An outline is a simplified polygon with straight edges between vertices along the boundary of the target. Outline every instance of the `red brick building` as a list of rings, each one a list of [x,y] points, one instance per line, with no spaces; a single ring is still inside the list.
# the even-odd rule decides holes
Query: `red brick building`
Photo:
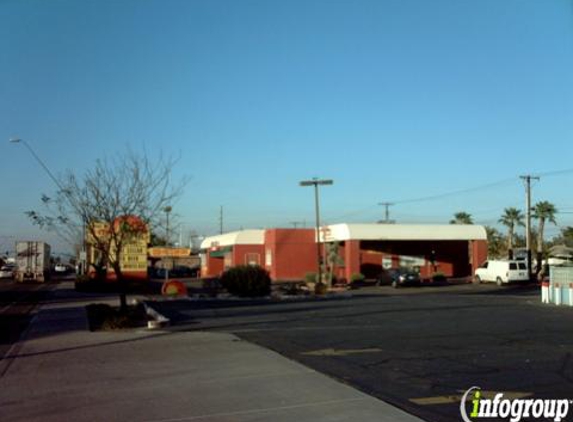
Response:
[[[202,277],[214,277],[218,276],[225,270],[231,267],[242,265],[264,265],[264,256],[265,248],[264,244],[265,230],[244,230],[242,231],[226,233],[218,236],[207,237],[201,244],[201,273]]]
[[[368,278],[375,278],[384,268],[417,267],[424,278],[439,271],[449,277],[468,277],[487,257],[487,238],[484,226],[472,225],[410,225],[388,224],[338,224],[324,227],[321,231],[321,243],[337,242],[341,264],[334,269],[338,278],[349,280],[353,273],[362,273]],[[270,229],[240,231],[207,238],[202,242],[202,276],[207,277],[217,276],[225,269],[237,265],[254,264],[266,267],[274,281],[303,280],[306,273],[317,271],[316,233],[314,229]]]

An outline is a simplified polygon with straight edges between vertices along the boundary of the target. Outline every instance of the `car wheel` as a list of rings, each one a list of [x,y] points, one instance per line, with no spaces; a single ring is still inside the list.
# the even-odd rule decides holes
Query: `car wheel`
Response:
[[[503,282],[501,278],[502,277],[497,277],[496,279],[496,283],[498,286],[502,286]]]
[[[475,275],[473,280],[474,284],[481,284],[481,278],[477,275]]]

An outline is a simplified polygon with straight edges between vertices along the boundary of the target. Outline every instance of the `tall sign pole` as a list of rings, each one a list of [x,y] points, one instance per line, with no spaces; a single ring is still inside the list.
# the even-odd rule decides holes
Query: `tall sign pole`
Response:
[[[315,200],[315,208],[316,230],[317,257],[317,273],[318,277],[317,282],[321,283],[322,281],[321,251],[320,238],[320,219],[319,196],[319,192],[318,185],[333,185],[333,180],[327,180],[314,178],[311,180],[301,181],[298,185],[305,187],[310,186],[314,186]]]

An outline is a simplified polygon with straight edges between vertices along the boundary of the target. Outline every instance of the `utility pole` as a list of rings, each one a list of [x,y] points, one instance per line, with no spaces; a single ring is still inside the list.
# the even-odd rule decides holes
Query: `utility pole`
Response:
[[[317,270],[318,274],[317,283],[323,283],[322,274],[321,256],[320,233],[320,219],[319,196],[319,186],[328,185],[332,185],[333,181],[328,179],[326,180],[321,180],[317,178],[313,178],[312,180],[307,180],[299,182],[299,185],[303,187],[314,186],[315,206],[316,230],[317,258]],[[330,284],[330,281],[327,281],[328,285]]]
[[[172,206],[166,206],[163,210],[166,214],[166,248],[170,248],[171,244],[170,243],[170,235],[169,218],[169,214],[172,210]],[[165,257],[165,263],[164,267],[165,273],[165,281],[167,282],[169,279],[169,270],[167,264],[167,257]],[[170,263],[173,264],[173,262]]]
[[[297,229],[299,225],[303,227],[305,227],[305,222],[295,221],[289,223],[292,224],[294,229]]]
[[[219,221],[220,229],[220,234],[223,234],[223,207],[221,204],[220,209]]]
[[[385,207],[385,218],[384,222],[385,224],[389,224],[392,222],[389,217],[389,207],[394,205],[394,203],[388,202],[380,202],[382,203],[377,204]]]
[[[531,239],[531,209],[532,211],[531,202],[531,181],[540,179],[541,178],[529,175],[524,175],[519,177],[525,182],[526,194],[526,241],[527,259],[527,263],[529,279],[531,279],[532,271],[532,262]]]

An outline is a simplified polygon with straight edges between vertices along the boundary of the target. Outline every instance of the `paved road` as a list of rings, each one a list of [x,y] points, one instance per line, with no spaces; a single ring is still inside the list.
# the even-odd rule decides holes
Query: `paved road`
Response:
[[[451,287],[395,290],[388,288],[369,289],[350,299],[285,303],[254,302],[164,302],[157,308],[176,322],[174,329],[217,330],[234,333],[243,338],[279,352],[310,367],[332,376],[428,420],[435,421],[460,421],[458,398],[462,392],[475,385],[485,390],[531,395],[541,398],[573,398],[573,309],[541,305],[536,288],[499,288],[489,285],[467,285]]]

